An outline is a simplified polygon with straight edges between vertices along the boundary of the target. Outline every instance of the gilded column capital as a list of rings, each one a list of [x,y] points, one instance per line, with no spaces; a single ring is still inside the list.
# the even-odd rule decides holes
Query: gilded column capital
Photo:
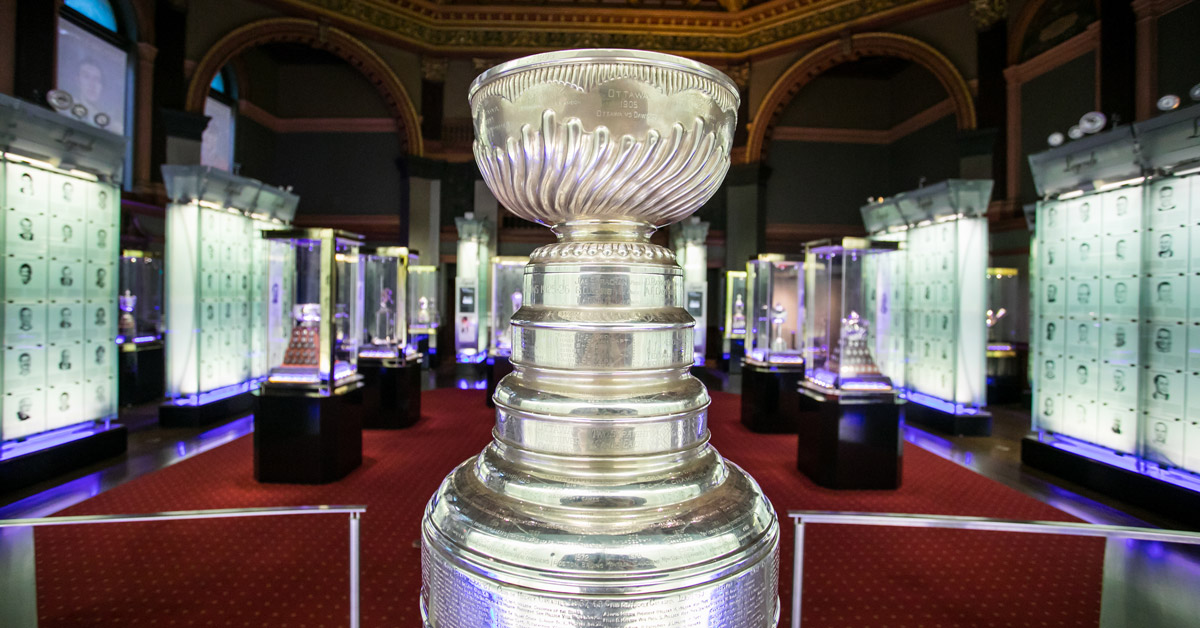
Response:
[[[997,23],[1006,19],[1008,12],[1008,0],[970,0],[970,17],[976,29],[980,31],[987,30]]]
[[[433,57],[423,57],[421,61],[421,66],[422,78],[427,81],[436,82],[444,82],[447,68],[447,61],[445,58]]]

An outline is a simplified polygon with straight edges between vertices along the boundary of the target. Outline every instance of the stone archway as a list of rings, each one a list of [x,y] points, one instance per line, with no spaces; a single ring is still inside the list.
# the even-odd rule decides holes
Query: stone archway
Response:
[[[912,37],[889,33],[864,33],[829,42],[808,53],[790,67],[770,89],[759,106],[752,121],[746,152],[746,163],[756,163],[762,159],[778,118],[797,93],[807,84],[832,67],[866,57],[881,56],[902,58],[918,64],[931,72],[946,90],[953,104],[958,128],[968,130],[977,127],[973,99],[967,82],[947,58],[931,46]]]
[[[188,112],[202,113],[209,85],[219,70],[244,51],[269,43],[299,43],[336,55],[362,74],[379,92],[392,116],[397,120],[398,132],[402,150],[417,157],[424,154],[418,115],[411,99],[397,76],[381,57],[359,40],[344,31],[309,20],[294,18],[275,18],[257,21],[238,28],[224,36],[209,49],[196,67],[189,84],[186,103]]]

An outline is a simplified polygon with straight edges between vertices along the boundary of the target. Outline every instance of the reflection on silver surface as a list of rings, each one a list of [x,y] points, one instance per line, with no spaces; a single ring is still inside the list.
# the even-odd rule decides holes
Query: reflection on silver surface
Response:
[[[521,308],[511,317],[513,372],[497,385],[495,442],[453,471],[430,501],[423,524],[423,615],[428,628],[597,628],[610,626],[759,628],[778,624],[778,522],[773,509],[752,479],[708,445],[706,389],[691,374],[694,321],[683,307],[683,275],[671,251],[648,242],[655,228],[686,218],[714,193],[726,173],[739,96],[731,81],[713,69],[678,57],[637,51],[585,50],[538,55],[495,67],[474,82],[470,96],[476,132],[475,156],[486,181],[501,203],[520,216],[552,227],[560,241],[535,250],[525,271]]]

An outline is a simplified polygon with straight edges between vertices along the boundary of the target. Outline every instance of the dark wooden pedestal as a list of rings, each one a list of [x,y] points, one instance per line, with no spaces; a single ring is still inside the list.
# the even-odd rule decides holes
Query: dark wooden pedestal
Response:
[[[792,367],[770,367],[747,362],[742,366],[741,423],[749,430],[759,433],[795,433],[805,401],[798,389],[806,374],[803,365]]]
[[[120,455],[127,450],[128,431],[123,425],[112,424],[106,428],[97,426],[91,434],[24,453],[18,453],[0,461],[0,494],[14,491],[87,466],[108,458]],[[57,443],[58,437],[53,434],[42,436]],[[31,437],[31,442],[38,437]]]
[[[268,388],[255,393],[254,469],[256,481],[267,483],[320,484],[333,482],[346,476],[362,464],[362,425],[361,400],[354,398],[361,394],[361,388],[337,395],[313,397],[288,394],[273,394]]]
[[[128,343],[122,346],[119,355],[119,402],[124,406],[140,404],[162,399],[164,392],[165,373],[164,351],[161,343],[140,346]]]
[[[421,356],[406,361],[392,360],[376,360],[360,358],[357,371],[363,376],[363,389],[350,396],[349,403],[360,400],[362,405],[357,408],[362,416],[362,427],[366,429],[398,429],[413,426],[421,417]]]
[[[816,402],[816,412],[803,414],[798,432],[797,468],[820,486],[833,489],[897,489],[901,485],[903,440],[900,430],[900,406],[892,394],[870,401],[826,393],[806,384],[802,390],[804,395]]]
[[[726,372],[732,375],[742,373],[743,365],[743,360],[745,353],[745,342],[744,338],[735,338],[730,340],[730,351],[728,356],[724,356],[725,366]]]
[[[494,407],[493,397],[497,386],[500,380],[514,370],[508,356],[490,356],[485,363],[485,369],[487,380],[487,388],[488,392],[486,401],[487,407]]]

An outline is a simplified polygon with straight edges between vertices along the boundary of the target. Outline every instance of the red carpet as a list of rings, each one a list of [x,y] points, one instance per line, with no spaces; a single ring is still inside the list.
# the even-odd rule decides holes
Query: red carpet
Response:
[[[35,536],[40,619],[43,627],[91,625],[150,626],[345,626],[347,614],[347,527],[345,517],[333,515],[39,529]],[[1096,540],[951,531],[817,526],[808,529],[804,621],[807,626],[1096,626],[1099,619],[1103,542]],[[339,483],[319,487],[260,485],[252,479],[252,443],[249,436],[102,494],[60,514],[137,513],[170,510],[314,504],[363,504],[363,626],[419,627],[419,523],[427,498],[453,466],[478,452],[489,439],[493,413],[484,406],[483,392],[444,389],[425,393],[422,422],[405,431],[365,433],[363,467]],[[817,488],[794,468],[795,436],[753,435],[740,426],[738,396],[715,392],[710,418],[715,446],[757,478],[781,515],[790,508],[997,516],[1007,518],[1073,520],[1070,516],[918,448],[906,445],[903,489],[893,492],[837,492]],[[781,562],[782,627],[789,624],[792,529],[785,518]]]

